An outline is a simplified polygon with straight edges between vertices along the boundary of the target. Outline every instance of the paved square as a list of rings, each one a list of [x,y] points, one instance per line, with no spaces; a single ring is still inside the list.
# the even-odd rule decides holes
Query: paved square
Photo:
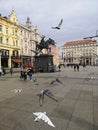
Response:
[[[73,67],[66,67],[64,68],[62,67],[60,72],[50,73],[38,73],[33,75],[33,78],[37,78],[37,82],[31,81],[29,81],[29,77],[26,82],[19,78],[19,74],[15,73],[12,77],[8,74],[2,77],[0,77],[0,130],[52,130],[56,129],[57,130],[98,130],[98,67],[86,66],[88,67],[84,68],[81,65],[79,72],[78,71],[74,71]],[[51,120],[56,127],[57,128],[54,128],[50,126],[46,123],[42,121],[38,122],[34,122],[35,117],[32,112],[47,112],[47,115]],[[57,103],[46,96],[44,98],[44,102],[42,106],[39,105],[39,97],[36,95],[41,92],[40,91],[45,89],[49,89],[55,96],[58,101]],[[55,78],[59,78],[59,79],[63,84],[64,85],[57,83],[57,82],[51,85],[50,84]],[[14,89],[20,89],[23,91],[15,93]]]

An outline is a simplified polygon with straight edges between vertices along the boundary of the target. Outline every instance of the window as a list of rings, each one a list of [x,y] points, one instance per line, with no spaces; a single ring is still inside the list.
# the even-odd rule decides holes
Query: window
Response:
[[[18,46],[18,41],[16,39],[16,46]]]
[[[7,55],[6,50],[5,51],[4,55]]]
[[[9,41],[7,37],[6,42],[7,45]]]
[[[8,28],[6,28],[6,34],[8,34]]]
[[[2,37],[0,37],[0,44],[2,44]]]
[[[21,29],[21,36],[23,32]]]
[[[0,33],[2,30],[2,25],[0,25]]]
[[[17,35],[17,30],[15,30],[15,35]]]
[[[13,51],[13,56],[15,56],[15,51]]]
[[[13,28],[12,33],[14,36],[14,30]]]
[[[6,55],[9,55],[9,51],[6,51]]]
[[[13,46],[15,46],[15,41],[13,41]]]

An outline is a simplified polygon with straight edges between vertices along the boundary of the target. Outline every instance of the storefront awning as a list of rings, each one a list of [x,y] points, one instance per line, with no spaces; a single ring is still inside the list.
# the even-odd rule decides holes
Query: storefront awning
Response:
[[[12,59],[13,62],[18,63],[22,63],[22,60],[20,59]]]
[[[29,63],[24,64],[23,67],[29,67],[27,68],[32,67],[33,67],[33,63],[31,62],[27,62]]]

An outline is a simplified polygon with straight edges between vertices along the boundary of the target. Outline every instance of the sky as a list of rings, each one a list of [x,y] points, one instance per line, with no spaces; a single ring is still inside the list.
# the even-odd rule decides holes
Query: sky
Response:
[[[40,34],[45,35],[46,37],[46,39],[51,38],[56,42],[59,47],[60,47],[66,43],[67,42],[79,40],[81,40],[85,37],[93,36],[96,35],[96,31],[98,35],[98,0],[0,0],[0,12],[2,15],[3,16],[9,16],[13,8],[15,12],[19,23],[24,24],[26,23],[27,17],[29,17],[34,27],[36,25],[39,30]],[[63,19],[63,22],[60,30],[54,29],[52,29],[52,27],[57,26],[61,19]]]

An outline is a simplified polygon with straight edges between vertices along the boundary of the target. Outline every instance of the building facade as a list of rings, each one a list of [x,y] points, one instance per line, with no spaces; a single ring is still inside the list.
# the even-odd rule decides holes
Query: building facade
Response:
[[[81,40],[69,42],[67,42],[62,46],[63,58],[65,63],[70,63],[68,62],[72,63],[77,62],[81,64],[92,65],[97,65],[98,63],[97,64],[98,60],[97,58],[98,52],[98,44],[96,40],[86,39],[88,40]]]
[[[29,18],[28,17],[25,25],[20,24],[17,19],[17,17],[13,9],[11,13],[8,17],[4,17],[0,15],[0,68],[4,67],[5,68],[12,68],[10,67],[16,68],[20,68],[22,64],[23,65],[28,64],[29,62],[33,63],[34,58],[35,54],[34,52],[36,49],[36,45],[39,44],[42,38],[42,35],[40,35],[38,28],[33,26]],[[49,53],[53,55],[53,59],[54,65],[58,66],[59,62],[60,62],[59,53],[59,47],[58,49],[57,45],[51,45],[53,44],[49,45],[49,49],[47,53]]]
[[[56,44],[54,45],[50,44],[52,45],[49,45],[49,53],[53,55],[53,62],[55,66],[58,66],[60,63],[60,51],[59,46],[58,48]]]
[[[7,17],[4,17],[0,15],[0,68],[3,67],[8,67],[6,68],[14,67],[18,67],[18,65],[17,60],[20,64],[21,63],[20,56],[20,34],[19,36],[20,32],[20,26],[16,16],[15,12],[12,10],[11,14]]]
[[[33,62],[34,56],[35,55],[33,51],[31,51],[36,49],[36,44],[38,44],[39,43],[41,38],[39,33],[39,29],[38,31],[37,27],[34,27],[31,22],[29,17],[28,19],[27,17],[26,25],[20,25],[21,27],[21,31],[20,35],[21,41],[21,53],[20,51],[21,55],[21,58],[23,62],[22,61],[23,65],[30,63],[28,62]]]

